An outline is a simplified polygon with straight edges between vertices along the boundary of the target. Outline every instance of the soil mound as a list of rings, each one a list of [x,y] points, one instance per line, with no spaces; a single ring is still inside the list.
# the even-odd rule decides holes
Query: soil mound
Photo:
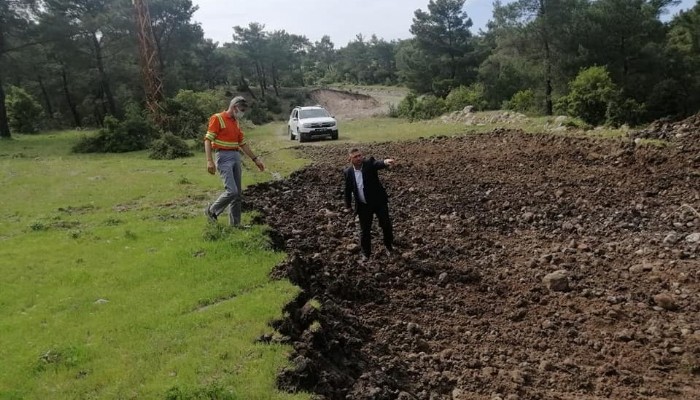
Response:
[[[678,142],[689,149],[700,150],[700,113],[680,121],[676,122],[672,122],[668,120],[659,120],[652,123],[647,129],[635,132],[632,135],[633,138],[669,140]]]
[[[323,106],[338,118],[343,119],[366,118],[386,114],[386,110],[382,106],[376,99],[369,95],[339,90],[329,89],[317,89],[310,92],[309,95],[314,102]]]
[[[315,163],[284,180],[251,187],[247,197],[274,231],[276,242],[292,256],[275,271],[304,288],[301,296],[287,311],[289,318],[274,324],[294,347],[293,367],[280,375],[279,386],[287,390],[310,390],[327,399],[681,399],[700,398],[700,251],[700,161],[688,152],[672,146],[661,149],[629,146],[629,142],[527,134],[502,129],[489,134],[369,145],[364,148],[365,155],[397,158],[399,165],[381,174],[390,195],[399,257],[390,258],[379,251],[381,232],[374,231],[375,255],[369,263],[359,264],[356,218],[343,212],[342,170],[346,162],[346,148],[313,146],[300,148]],[[321,308],[309,307],[309,298],[319,300]]]

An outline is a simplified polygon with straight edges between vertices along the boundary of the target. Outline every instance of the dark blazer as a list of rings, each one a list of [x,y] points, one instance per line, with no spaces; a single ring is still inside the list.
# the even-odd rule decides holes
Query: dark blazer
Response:
[[[362,166],[362,173],[364,188],[364,196],[368,205],[376,207],[388,204],[388,197],[385,189],[381,183],[378,176],[377,171],[387,167],[383,160],[379,162],[372,157],[363,161]],[[346,208],[350,208],[353,195],[355,199],[355,211],[357,211],[357,206],[359,202],[358,194],[353,165],[344,170],[345,182],[345,189],[344,191]]]

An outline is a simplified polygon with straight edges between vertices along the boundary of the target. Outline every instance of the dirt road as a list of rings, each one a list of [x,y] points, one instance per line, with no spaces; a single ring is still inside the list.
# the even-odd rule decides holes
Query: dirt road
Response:
[[[367,264],[358,265],[357,225],[352,216],[343,213],[341,175],[347,148],[322,146],[304,147],[300,150],[315,163],[285,180],[250,188],[251,194],[277,245],[292,256],[275,274],[289,278],[305,291],[288,309],[289,318],[274,325],[285,337],[270,340],[289,341],[294,347],[293,368],[280,374],[280,387],[289,390],[309,390],[331,399],[700,399],[700,214],[700,158],[671,146],[663,149],[634,147],[630,142],[603,141],[497,131],[490,134],[365,146],[365,154],[399,159],[399,166],[381,174],[388,189],[400,256],[393,259],[380,254]],[[373,243],[379,251],[381,233],[376,230]],[[306,302],[313,297],[321,302],[320,310]]]

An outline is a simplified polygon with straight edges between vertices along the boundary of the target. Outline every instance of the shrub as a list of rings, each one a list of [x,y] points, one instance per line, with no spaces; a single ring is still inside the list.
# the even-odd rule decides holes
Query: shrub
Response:
[[[297,106],[304,106],[308,105],[307,103],[310,98],[308,93],[299,91],[297,92],[296,92],[292,98],[292,103],[291,107],[289,111],[291,112],[292,108],[296,107]]]
[[[609,103],[606,112],[606,124],[617,127],[624,124],[632,126],[637,126],[641,124],[646,113],[646,108],[644,104],[630,98],[623,99],[621,95],[617,99]]]
[[[27,92],[23,89],[15,86],[10,86],[7,92],[6,99],[6,105],[9,125],[12,130],[21,133],[33,133],[37,132],[44,117],[42,108],[38,102]]]
[[[517,91],[509,100],[504,103],[503,108],[524,113],[532,112],[537,109],[537,105],[535,95],[532,89]]]
[[[400,115],[398,106],[392,103],[393,104],[389,104],[388,117],[393,118],[398,118]]]
[[[271,113],[278,114],[283,112],[280,101],[276,97],[268,96],[265,100],[265,106]]]
[[[614,100],[617,92],[617,88],[612,81],[606,68],[604,67],[594,66],[581,71],[573,81],[569,83],[571,93],[559,101],[566,105],[567,113],[572,116],[579,117],[586,122],[595,125],[600,125],[606,121],[606,113],[610,102]]]
[[[686,91],[681,83],[674,79],[666,79],[659,82],[655,85],[647,99],[647,104],[651,119],[657,119],[665,117],[681,115],[684,111],[684,100],[683,96],[678,96]]]
[[[438,97],[431,95],[426,95],[418,101],[415,105],[412,118],[420,120],[431,119],[438,116],[443,114],[446,110],[446,105],[444,100]]]
[[[442,98],[448,95],[452,89],[456,86],[455,80],[450,78],[445,79],[434,79],[431,84],[430,92]]]
[[[472,106],[474,110],[480,111],[485,109],[487,105],[487,101],[485,95],[485,88],[483,84],[478,83],[467,86],[469,87],[461,86],[452,90],[447,96],[445,100],[447,109],[447,111],[456,111],[464,109],[467,106]]]
[[[115,117],[109,116],[105,117],[104,123],[105,127],[99,130],[96,136],[82,138],[73,148],[73,151],[77,153],[119,153],[142,150],[146,149],[156,135],[156,129],[142,115],[131,115],[124,121],[119,121]]]
[[[269,122],[273,120],[273,118],[268,111],[264,104],[257,102],[252,102],[247,113],[245,114],[245,118],[249,120],[256,125],[261,125],[265,123]]]
[[[175,97],[166,100],[165,105],[165,112],[166,118],[164,129],[182,138],[188,138],[203,137],[208,119],[211,115],[228,107],[228,104],[223,96],[213,91],[197,92],[189,90],[180,90]]]
[[[399,116],[406,118],[411,118],[413,110],[417,101],[417,98],[415,94],[411,92],[405,97],[400,102],[398,106],[397,112]]]
[[[428,95],[418,98],[414,93],[410,93],[398,104],[397,115],[411,120],[424,120],[433,118],[443,114],[447,110],[445,100],[442,99],[433,95]]]
[[[573,129],[590,130],[594,128],[593,126],[585,122],[578,118],[570,118],[565,121],[564,121],[563,125],[564,127]]]
[[[172,159],[188,157],[192,156],[193,154],[185,140],[169,132],[167,132],[159,138],[150,143],[149,150],[150,148],[149,158],[154,159]]]

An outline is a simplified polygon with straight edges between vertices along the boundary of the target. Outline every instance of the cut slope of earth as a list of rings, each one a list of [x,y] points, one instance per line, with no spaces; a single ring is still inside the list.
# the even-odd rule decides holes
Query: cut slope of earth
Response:
[[[314,89],[309,94],[312,101],[323,106],[337,118],[345,120],[359,118],[365,118],[382,115],[386,115],[388,111],[388,105],[380,103],[377,99],[367,94],[355,93],[349,91],[330,89]]]
[[[700,161],[695,154],[675,148],[633,147],[632,143],[526,134],[503,130],[484,135],[367,145],[364,154],[398,158],[400,165],[381,174],[391,196],[391,208],[400,256],[392,259],[379,253],[380,232],[374,232],[375,258],[365,265],[358,264],[357,222],[343,211],[341,171],[347,161],[345,147],[304,147],[300,150],[315,163],[285,180],[249,188],[247,196],[273,229],[275,241],[291,255],[277,270],[305,290],[296,303],[288,306],[289,318],[274,325],[294,345],[293,368],[280,374],[280,387],[289,390],[310,390],[328,399],[681,399],[700,398],[700,183]],[[306,302],[313,297],[321,302],[318,310]]]

